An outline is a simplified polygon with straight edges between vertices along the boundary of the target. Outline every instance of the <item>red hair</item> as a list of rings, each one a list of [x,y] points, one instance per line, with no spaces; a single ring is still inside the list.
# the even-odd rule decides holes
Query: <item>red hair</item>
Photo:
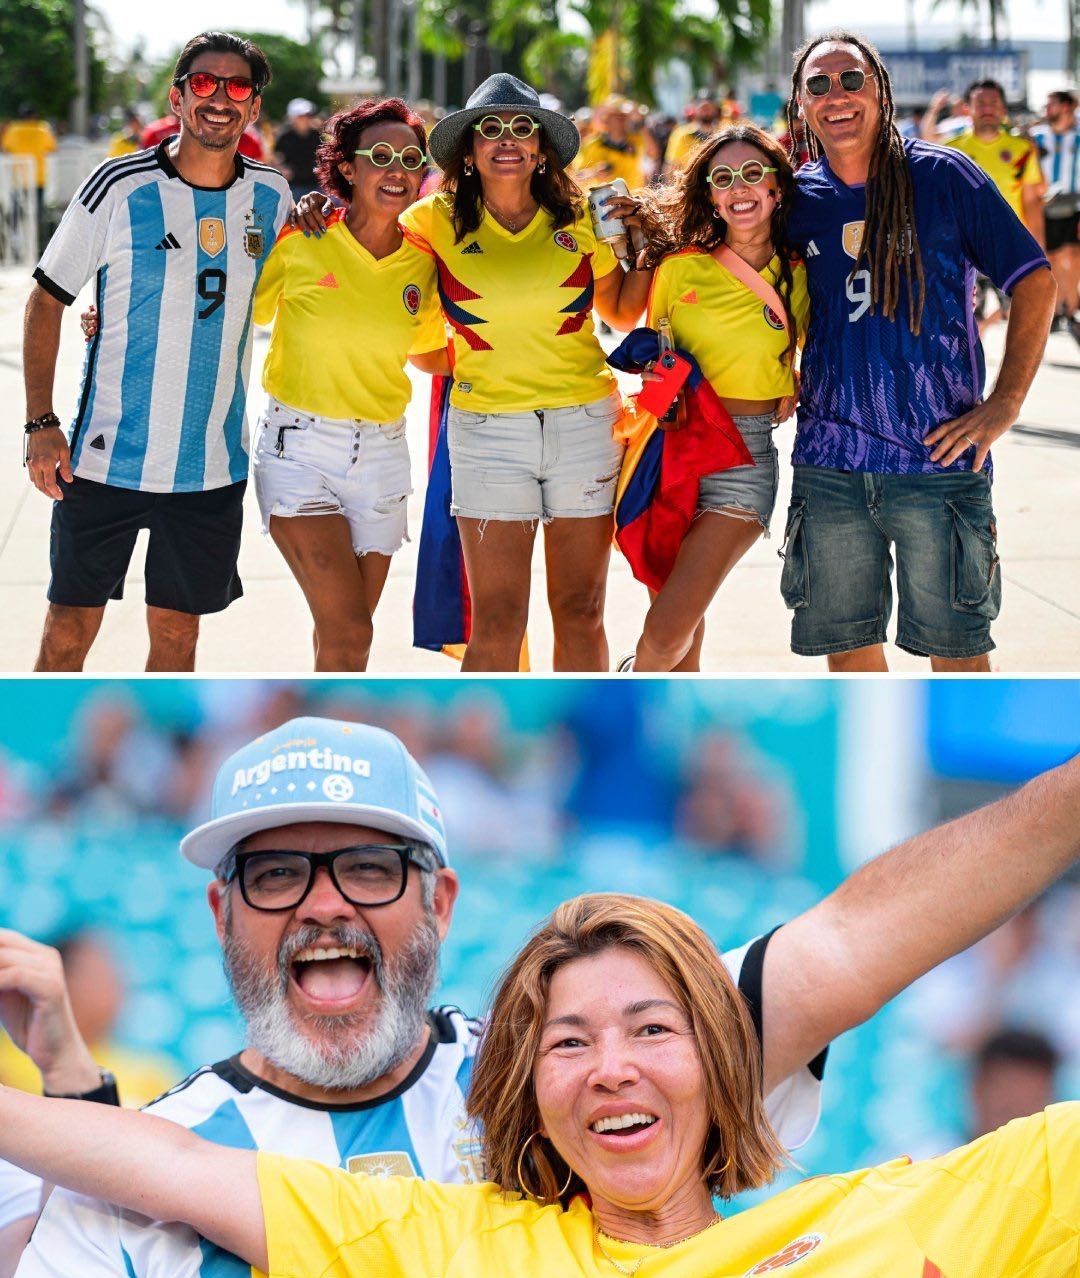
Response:
[[[369,127],[384,123],[403,123],[412,128],[421,149],[427,153],[427,134],[422,119],[400,98],[391,98],[378,101],[368,99],[336,114],[327,121],[316,157],[316,171],[321,187],[325,192],[336,195],[347,202],[351,199],[351,187],[339,170],[340,163],[353,161],[362,133]]]

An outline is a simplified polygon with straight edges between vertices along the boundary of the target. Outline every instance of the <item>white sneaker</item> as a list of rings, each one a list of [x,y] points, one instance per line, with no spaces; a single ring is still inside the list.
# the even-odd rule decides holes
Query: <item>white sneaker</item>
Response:
[[[615,670],[616,673],[629,673],[634,671],[634,660],[635,654],[629,654],[620,659],[616,665]]]

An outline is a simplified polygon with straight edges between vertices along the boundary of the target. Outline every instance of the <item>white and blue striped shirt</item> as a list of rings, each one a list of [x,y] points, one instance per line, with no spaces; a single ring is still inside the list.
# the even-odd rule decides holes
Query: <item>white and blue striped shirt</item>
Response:
[[[1080,128],[1075,126],[1063,132],[1056,132],[1047,124],[1033,126],[1030,133],[1043,153],[1041,162],[1043,171],[1050,188],[1062,194],[1080,194]]]
[[[263,263],[290,211],[291,198],[285,178],[273,168],[236,157],[236,176],[225,188],[194,187],[179,176],[167,153],[167,140],[157,148],[106,161],[86,180],[67,209],[33,276],[40,285],[67,305],[95,274],[99,330],[88,346],[80,399],[71,430],[72,464],[77,476],[118,487],[153,492],[192,492],[222,487],[247,478],[248,462],[245,404],[249,366],[252,297]]]
[[[484,1180],[479,1139],[466,1117],[465,1099],[481,1026],[452,1007],[430,1013],[431,1036],[427,1049],[407,1078],[391,1092],[365,1103],[336,1106],[311,1103],[267,1084],[244,1069],[239,1057],[199,1070],[147,1109],[223,1145],[312,1159],[353,1172],[380,1175],[415,1175],[449,1184]],[[52,1194],[17,1271],[16,1278],[252,1278],[250,1266],[199,1237],[187,1226],[156,1222],[93,1199],[58,1190]],[[807,1141],[818,1121],[824,1056],[782,1082],[766,1099],[769,1116],[782,1141],[792,1150]],[[743,994],[760,1036],[762,1020],[761,987],[767,935],[723,958]]]

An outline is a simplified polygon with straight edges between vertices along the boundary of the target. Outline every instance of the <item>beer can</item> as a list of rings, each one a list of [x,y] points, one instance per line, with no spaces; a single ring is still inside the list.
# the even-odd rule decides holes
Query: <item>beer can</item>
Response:
[[[597,239],[608,242],[621,239],[625,242],[627,229],[621,218],[604,212],[604,201],[613,196],[629,197],[629,190],[624,179],[617,179],[594,188],[588,192],[588,201]]]

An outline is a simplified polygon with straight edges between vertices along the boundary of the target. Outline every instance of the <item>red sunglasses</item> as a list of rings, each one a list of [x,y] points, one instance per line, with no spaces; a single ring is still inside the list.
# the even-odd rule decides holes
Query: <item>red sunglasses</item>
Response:
[[[187,81],[194,96],[201,98],[210,98],[215,94],[219,85],[224,83],[227,97],[234,102],[247,101],[255,91],[255,84],[250,78],[241,76],[218,76],[206,71],[189,72],[175,82],[177,87]]]

